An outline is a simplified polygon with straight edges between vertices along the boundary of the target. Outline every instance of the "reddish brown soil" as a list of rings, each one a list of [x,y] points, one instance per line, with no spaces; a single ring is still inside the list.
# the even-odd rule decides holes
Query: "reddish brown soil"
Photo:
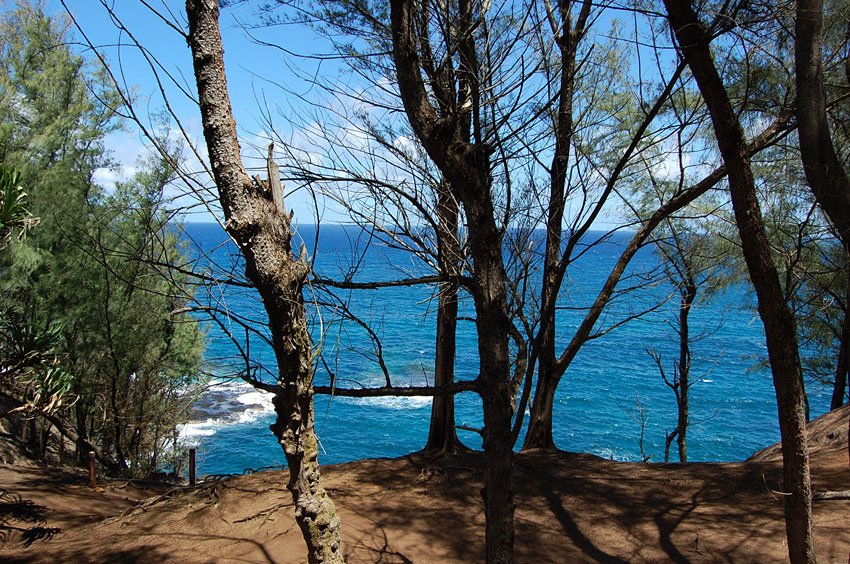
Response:
[[[771,447],[745,463],[680,465],[621,463],[571,453],[519,455],[516,466],[516,562],[769,562],[786,560],[778,450]],[[0,560],[15,562],[305,562],[303,542],[294,521],[284,473],[266,472],[205,483],[133,504],[145,491],[112,481],[97,493],[86,488],[81,476],[53,474],[42,468],[0,467],[0,488],[20,504],[21,515],[10,514],[8,501],[1,515],[5,542],[0,552]],[[345,549],[348,562],[480,562],[483,552],[482,458],[477,454],[432,461],[416,455],[392,460],[370,460],[324,468],[324,476],[343,520]],[[850,490],[846,421],[850,412],[847,408],[811,425],[814,491]],[[846,563],[850,554],[850,500],[814,501],[816,547],[820,561]],[[38,527],[60,529],[52,534],[24,533]],[[45,520],[25,520],[26,505]]]

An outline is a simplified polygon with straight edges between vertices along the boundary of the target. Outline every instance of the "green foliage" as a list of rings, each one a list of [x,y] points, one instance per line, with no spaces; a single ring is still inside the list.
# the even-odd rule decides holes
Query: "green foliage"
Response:
[[[27,204],[27,195],[20,183],[20,173],[4,166],[0,165],[0,252],[6,249],[15,231],[22,237],[26,234],[27,229],[36,224],[37,220],[30,215]]]
[[[54,324],[44,327],[11,312],[6,312],[0,323],[0,358],[4,362],[0,372],[0,380],[6,395],[18,400],[22,404],[12,408],[13,412],[29,415],[35,413],[51,414],[59,410],[70,396],[73,376],[64,370],[61,364],[62,359],[61,348],[62,338],[60,325]]]
[[[3,365],[13,358],[30,359],[15,374],[14,389],[19,401],[49,406],[74,405],[60,415],[71,418],[69,427],[76,430],[81,454],[92,443],[118,469],[141,475],[156,469],[166,442],[173,441],[175,426],[187,418],[187,408],[199,379],[204,337],[195,322],[184,315],[193,292],[185,277],[173,273],[169,266],[185,260],[183,248],[162,197],[173,175],[172,156],[140,162],[141,173],[112,187],[99,187],[93,180],[97,170],[111,165],[105,146],[108,134],[120,126],[116,112],[119,98],[100,69],[94,68],[72,52],[66,23],[45,15],[39,8],[23,4],[3,15],[0,25],[6,43],[0,51],[0,163],[20,169],[19,184],[27,187],[29,210],[43,221],[24,241],[13,241],[2,258],[0,273]]]

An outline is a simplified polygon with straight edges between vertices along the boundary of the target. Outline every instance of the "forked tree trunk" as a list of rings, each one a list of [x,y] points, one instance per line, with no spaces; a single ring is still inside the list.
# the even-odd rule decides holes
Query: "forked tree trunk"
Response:
[[[510,320],[507,315],[506,275],[501,254],[502,235],[497,227],[491,192],[492,172],[487,148],[481,142],[475,109],[481,100],[471,1],[461,0],[457,5],[457,23],[443,39],[455,44],[460,60],[457,72],[459,86],[451,95],[456,98],[459,92],[467,92],[471,99],[473,111],[440,113],[430,102],[423,76],[419,48],[430,48],[429,29],[418,29],[417,24],[429,19],[421,13],[434,7],[409,0],[390,0],[394,63],[400,92],[406,115],[417,137],[448,183],[452,194],[465,209],[474,270],[471,288],[475,305],[480,363],[479,392],[482,398],[484,415],[485,486],[483,491],[485,506],[485,546],[487,562],[512,562],[514,537],[513,460],[511,424],[513,413],[513,386],[511,382],[508,337]],[[470,135],[471,127],[476,129],[474,140]]]
[[[288,486],[295,504],[295,516],[307,545],[309,562],[343,562],[340,539],[340,522],[334,505],[321,484],[314,427],[312,376],[312,350],[302,298],[302,286],[309,269],[304,258],[296,259],[292,256],[290,217],[285,211],[277,168],[269,154],[269,183],[260,186],[250,180],[242,163],[227,87],[218,19],[218,8],[216,0],[187,0],[186,6],[189,23],[189,42],[192,52],[205,137],[228,232],[240,248],[246,262],[246,274],[261,295],[268,316],[273,347],[278,365],[278,391],[273,399],[278,420],[271,426],[284,451],[290,474]]]
[[[566,266],[562,260],[562,233],[567,191],[567,181],[571,143],[574,132],[573,108],[576,85],[576,72],[578,44],[584,34],[592,3],[586,0],[574,25],[571,18],[572,2],[558,2],[557,13],[564,29],[557,36],[561,64],[556,121],[554,125],[555,148],[550,167],[549,204],[547,214],[545,254],[541,294],[540,326],[537,338],[538,354],[537,384],[530,412],[528,429],[523,445],[523,450],[538,449],[554,451],[556,447],[552,431],[554,396],[563,371],[556,368],[556,304],[563,280]]]
[[[681,52],[690,67],[710,114],[719,149],[726,166],[735,218],[740,235],[744,257],[758,300],[758,309],[764,325],[769,358],[776,392],[783,456],[783,472],[786,531],[789,555],[792,562],[815,562],[812,534],[811,488],[805,422],[802,372],[793,316],[786,303],[765,230],[755,190],[755,183],[741,126],[713,60],[710,49],[710,37],[688,1],[664,0],[669,20]]]

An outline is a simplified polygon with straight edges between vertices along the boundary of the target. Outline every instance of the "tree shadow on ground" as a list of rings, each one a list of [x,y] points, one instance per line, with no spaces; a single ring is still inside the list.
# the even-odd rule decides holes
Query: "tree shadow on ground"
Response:
[[[90,551],[84,550],[65,552],[53,555],[48,561],[58,563],[73,563],[96,562],[100,564],[152,564],[172,561],[167,554],[163,554],[154,546],[144,546],[130,549],[118,548],[98,553],[95,559]],[[48,562],[45,558],[35,560],[27,556],[11,556],[4,562],[16,563]]]
[[[422,551],[439,550],[439,554],[430,556],[437,560],[476,561],[483,552],[483,502],[480,494],[481,468],[479,457],[462,455],[430,459],[416,454],[396,461],[380,459],[358,463],[357,470],[348,477],[348,487],[339,490],[331,489],[331,494],[341,508],[356,507],[359,514],[357,519],[346,518],[343,508],[343,532],[347,555],[351,560],[369,562],[405,562],[420,561],[424,555]],[[403,537],[427,537],[427,547],[411,546]],[[335,470],[329,469],[328,476],[333,476]]]
[[[28,549],[34,542],[51,538],[61,530],[56,527],[44,527],[46,508],[7,490],[0,489],[0,544],[4,545],[16,538]]]
[[[546,512],[556,520],[559,530],[570,541],[564,544],[562,557],[583,561],[606,562],[625,562],[660,559],[680,563],[696,560],[759,559],[758,545],[747,541],[771,534],[783,540],[782,508],[769,495],[767,484],[776,477],[774,466],[699,464],[685,466],[672,464],[635,465],[613,462],[589,455],[565,453],[530,453],[517,456],[516,480],[524,485],[517,499],[518,514]],[[518,556],[534,559],[547,556],[537,546],[552,546],[540,535],[547,535],[540,526],[523,530],[517,548]]]
[[[661,560],[683,563],[695,560],[759,559],[758,543],[749,542],[768,533],[783,539],[781,503],[774,503],[767,485],[777,478],[775,465],[727,465],[623,464],[588,455],[559,452],[517,454],[515,469],[517,561],[574,561],[622,563],[634,561]],[[343,514],[344,528],[352,555],[359,561],[385,561],[368,557],[360,539],[369,538],[368,547],[394,551],[403,536],[414,534],[428,539],[428,547],[441,546],[445,552],[430,557],[438,560],[477,561],[484,555],[484,509],[480,492],[483,486],[483,457],[480,452],[434,458],[412,455],[392,464],[379,460],[358,462],[357,470],[347,476],[347,486],[331,492],[341,507],[356,507],[372,524],[354,531]],[[404,558],[418,560],[422,555],[402,551]]]
[[[781,467],[774,463],[676,465],[619,463],[588,455],[561,453],[518,453],[515,468],[517,562],[636,562],[655,561],[690,562],[782,560],[785,555],[781,488]],[[295,523],[286,472],[264,472],[178,492],[95,525],[70,528],[54,541],[37,543],[26,553],[19,547],[12,555],[36,562],[72,561],[203,562],[228,559],[255,562],[303,563],[305,544]],[[483,456],[480,452],[435,458],[413,455],[399,459],[379,459],[323,468],[323,480],[338,508],[343,525],[343,549],[348,562],[481,562],[484,554]],[[832,542],[823,553],[827,562],[846,552],[850,539],[841,512],[831,511],[818,531]],[[39,508],[24,504],[17,509],[37,516]]]

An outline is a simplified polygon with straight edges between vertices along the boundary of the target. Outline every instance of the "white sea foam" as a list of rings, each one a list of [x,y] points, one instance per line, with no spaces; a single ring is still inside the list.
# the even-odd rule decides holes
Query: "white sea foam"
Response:
[[[215,434],[217,429],[221,427],[221,421],[216,419],[208,419],[203,421],[186,423],[177,426],[178,438],[178,443],[187,447],[193,447],[199,445],[201,437],[211,436]]]
[[[273,395],[268,392],[252,389],[249,392],[243,393],[236,398],[240,404],[252,406],[259,406],[263,411],[270,412],[274,411],[272,400]]]
[[[432,400],[431,396],[412,396],[408,397],[380,397],[356,399],[345,399],[349,402],[355,402],[373,407],[394,410],[404,410],[419,409],[431,406]]]
[[[194,421],[178,426],[179,441],[188,446],[198,445],[200,438],[214,435],[218,430],[227,425],[252,423],[273,412],[272,394],[258,390],[245,382],[237,381],[223,381],[212,385],[202,397],[199,402],[199,411],[212,416],[202,420]]]

